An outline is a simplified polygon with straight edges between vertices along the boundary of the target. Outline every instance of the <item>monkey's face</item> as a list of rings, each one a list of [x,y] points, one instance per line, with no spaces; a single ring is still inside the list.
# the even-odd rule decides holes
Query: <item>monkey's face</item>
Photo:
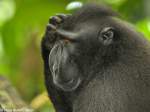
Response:
[[[85,24],[92,27],[87,28],[86,26],[82,25],[79,29],[79,26],[76,31],[68,31],[60,29],[56,31],[58,35],[57,40],[54,44],[53,47],[50,52],[49,57],[49,64],[51,72],[53,77],[53,81],[56,86],[65,91],[72,91],[79,87],[79,85],[89,76],[86,74],[90,74],[87,72],[92,70],[90,69],[94,69],[95,63],[101,59],[103,61],[100,55],[104,53],[100,52],[105,50],[104,49],[108,46],[112,44],[114,35],[114,30],[112,27],[108,27],[98,28],[98,26],[93,23],[89,24],[89,22]],[[99,60],[96,59],[99,58]]]
[[[71,91],[76,89],[79,85],[81,81],[80,72],[79,67],[75,61],[73,54],[74,50],[75,50],[74,47],[76,47],[72,44],[74,43],[70,43],[69,40],[58,40],[60,41],[56,42],[51,51],[49,57],[49,63],[50,69],[52,73],[53,79],[54,84],[60,88],[65,91]]]

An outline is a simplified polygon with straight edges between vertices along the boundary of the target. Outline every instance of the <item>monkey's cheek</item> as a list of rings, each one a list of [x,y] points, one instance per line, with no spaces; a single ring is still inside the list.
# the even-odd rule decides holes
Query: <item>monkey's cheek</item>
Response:
[[[67,82],[63,83],[61,83],[55,79],[53,79],[55,86],[56,86],[64,91],[70,92],[76,90],[79,86],[81,82],[81,78],[76,78],[78,79],[73,79]]]

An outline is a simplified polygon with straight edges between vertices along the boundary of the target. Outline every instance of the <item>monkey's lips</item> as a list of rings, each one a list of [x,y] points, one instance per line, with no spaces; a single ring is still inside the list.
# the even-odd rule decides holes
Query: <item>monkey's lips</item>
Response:
[[[65,91],[74,91],[79,85],[81,81],[81,79],[79,78],[77,79],[73,79],[67,82],[60,83],[55,80],[54,79],[54,84],[58,87]]]

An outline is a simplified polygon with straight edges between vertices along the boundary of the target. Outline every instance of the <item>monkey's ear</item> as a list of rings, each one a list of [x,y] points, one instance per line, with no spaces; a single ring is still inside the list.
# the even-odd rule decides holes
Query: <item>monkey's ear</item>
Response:
[[[114,35],[115,31],[114,33],[114,28],[110,27],[106,27],[104,28],[99,32],[98,37],[99,41],[104,45],[110,45],[113,41],[114,37],[115,33]]]

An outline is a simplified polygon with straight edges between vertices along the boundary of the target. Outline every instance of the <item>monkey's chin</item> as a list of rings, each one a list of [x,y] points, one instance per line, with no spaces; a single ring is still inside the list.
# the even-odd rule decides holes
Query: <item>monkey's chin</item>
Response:
[[[64,83],[59,83],[55,81],[54,82],[55,85],[59,88],[64,91],[69,92],[73,91],[77,89],[81,82],[81,80],[79,77],[78,79],[74,79]]]

